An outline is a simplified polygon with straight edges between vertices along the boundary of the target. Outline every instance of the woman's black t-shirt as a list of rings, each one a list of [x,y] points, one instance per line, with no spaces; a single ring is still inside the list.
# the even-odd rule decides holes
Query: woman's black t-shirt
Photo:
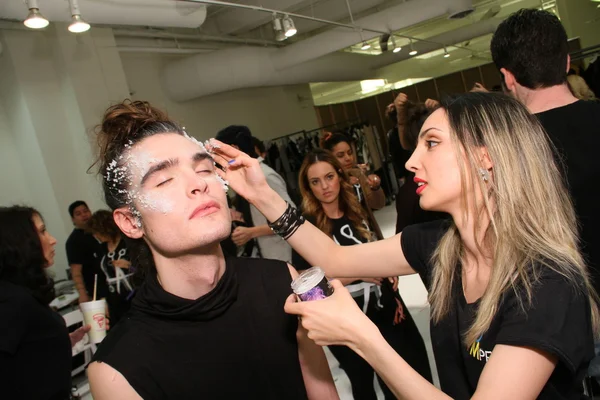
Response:
[[[581,291],[559,274],[547,268],[533,285],[532,304],[528,305],[525,298],[525,312],[521,306],[514,291],[507,291],[503,296],[489,329],[475,342],[469,345],[463,343],[462,338],[472,322],[479,302],[467,304],[462,289],[461,274],[457,274],[453,289],[453,304],[449,314],[436,324],[431,321],[431,338],[442,390],[455,399],[468,399],[474,394],[480,376],[496,345],[527,346],[554,356],[558,361],[554,371],[537,399],[581,399],[582,384],[589,362],[595,353],[589,300]],[[428,290],[431,286],[432,268],[430,260],[439,240],[449,225],[449,221],[434,221],[405,228],[401,237],[402,250],[411,267],[419,274]]]

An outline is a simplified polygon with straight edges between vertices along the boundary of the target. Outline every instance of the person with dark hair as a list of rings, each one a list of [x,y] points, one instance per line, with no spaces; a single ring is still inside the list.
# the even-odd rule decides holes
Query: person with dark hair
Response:
[[[65,400],[70,398],[72,357],[71,348],[90,330],[89,326],[82,327],[70,334],[62,317],[50,308],[49,304],[54,297],[53,281],[46,276],[44,269],[53,265],[56,240],[47,230],[41,214],[33,208],[18,206],[0,207],[0,318],[2,325],[0,332],[0,370],[2,398],[13,399]]]
[[[264,160],[266,157],[266,149],[264,143],[259,139],[253,136],[252,139],[254,145],[255,153],[257,154],[258,158],[262,158]]]
[[[72,220],[74,228],[66,243],[66,251],[68,262],[70,267],[72,280],[74,281],[79,294],[79,303],[87,302],[91,299],[90,295],[94,290],[94,276],[101,273],[98,263],[96,259],[100,250],[100,243],[87,231],[88,227],[87,225],[92,215],[88,206],[84,201],[78,200],[69,205],[68,210]],[[97,294],[99,298],[104,298],[108,292],[108,287],[101,281],[97,289]]]
[[[368,362],[399,399],[493,399],[520,400],[583,399],[583,379],[594,350],[594,335],[600,328],[597,296],[590,281],[584,259],[578,249],[577,218],[547,136],[538,120],[517,99],[498,93],[467,93],[442,99],[440,107],[427,118],[419,134],[417,147],[406,165],[418,177],[420,204],[424,209],[447,212],[451,219],[409,226],[393,238],[352,246],[340,246],[269,189],[255,160],[225,144],[214,143],[215,160],[224,168],[222,174],[232,187],[264,213],[273,226],[308,263],[320,266],[328,277],[336,278],[393,276],[419,274],[427,289],[431,306],[431,336],[441,390],[422,377],[389,345],[376,325],[361,311],[341,281],[332,280],[333,294],[323,300],[298,302],[292,294],[285,303],[286,312],[298,316],[314,342],[321,345],[344,345],[350,347]]]
[[[100,152],[98,161],[106,202],[112,210],[115,222],[125,236],[135,273],[145,278],[136,291],[129,313],[110,332],[100,345],[87,371],[94,400],[131,399],[189,399],[206,398],[237,399],[338,399],[324,353],[298,327],[297,318],[284,313],[283,303],[291,292],[290,283],[298,273],[283,261],[225,257],[219,243],[231,232],[231,217],[226,198],[227,183],[217,174],[214,160],[203,145],[189,135],[163,112],[142,101],[126,101],[108,108],[98,129]]]
[[[377,222],[369,218],[360,204],[344,170],[331,152],[321,149],[316,149],[307,154],[299,172],[299,185],[303,200],[302,205],[303,215],[323,232],[341,246],[350,246],[377,240],[372,228]],[[428,380],[432,381],[426,347],[416,325],[398,292],[397,278],[347,278],[341,280],[359,307],[378,327],[391,347],[404,357],[410,365]],[[350,380],[354,399],[368,400],[377,398],[374,386],[374,370],[367,362],[346,346],[330,346],[329,348]],[[312,267],[301,256],[293,252],[293,264],[300,270]],[[378,381],[386,399],[397,399],[394,395],[377,375]]]
[[[600,124],[600,103],[580,100],[571,93],[567,80],[567,72],[570,68],[570,58],[566,32],[557,16],[547,11],[532,9],[523,9],[510,16],[499,25],[491,40],[491,51],[494,62],[502,74],[505,90],[518,99],[533,113],[537,115],[557,150],[556,158],[560,163],[564,163],[567,185],[574,202],[580,225],[581,250],[586,256],[596,291],[600,293],[600,210],[596,193],[590,189],[590,184],[600,181],[600,159],[596,153],[600,145],[600,136],[596,133]]]
[[[112,327],[123,317],[130,307],[130,301],[133,296],[133,287],[129,280],[131,263],[127,247],[123,238],[120,230],[114,221],[112,213],[106,210],[99,210],[94,213],[88,223],[89,229],[92,233],[101,243],[101,250],[98,254],[98,260],[103,276],[98,278],[105,280],[108,287],[108,293],[106,298]]]
[[[291,247],[283,240],[272,232],[268,226],[265,217],[254,207],[248,204],[243,198],[239,198],[236,204],[238,211],[242,212],[247,226],[238,226],[233,231],[231,237],[237,246],[244,246],[252,240],[256,240],[260,257],[290,262],[292,254]],[[264,158],[256,153],[257,148],[255,140],[248,127],[232,125],[218,132],[216,138],[224,143],[234,146],[250,156],[258,160],[270,186],[283,198],[291,204],[294,204],[287,191],[285,180],[274,170],[264,162]]]
[[[371,210],[379,210],[385,206],[385,195],[381,186],[381,180],[376,174],[367,174],[369,167],[365,164],[357,164],[357,162],[352,145],[352,141],[346,135],[339,133],[326,133],[321,142],[321,147],[333,153],[349,176],[350,182],[354,186],[360,201],[363,205]]]
[[[393,103],[389,105],[386,111],[390,119],[395,123],[395,127],[391,132],[390,142],[402,149],[401,154],[396,149],[396,154],[402,157],[395,163],[402,163],[403,168],[417,146],[419,133],[424,122],[439,105],[437,101],[428,98],[424,103],[417,103],[410,101],[405,93],[399,93]],[[404,183],[400,188],[396,198],[396,209],[397,213],[396,224],[396,233],[401,232],[406,226],[446,218],[447,214],[423,210],[419,204],[419,198],[416,193],[417,187],[414,173],[405,169],[405,175]]]

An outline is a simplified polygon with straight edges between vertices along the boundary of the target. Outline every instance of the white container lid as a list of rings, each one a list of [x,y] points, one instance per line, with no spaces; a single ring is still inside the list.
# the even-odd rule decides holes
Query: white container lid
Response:
[[[292,289],[295,294],[299,295],[305,293],[311,289],[318,285],[325,276],[324,271],[319,267],[315,266],[305,271],[296,278],[291,284]]]

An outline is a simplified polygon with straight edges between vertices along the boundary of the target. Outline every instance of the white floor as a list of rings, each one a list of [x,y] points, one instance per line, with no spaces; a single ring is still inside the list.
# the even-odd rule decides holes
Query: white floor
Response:
[[[427,292],[419,276],[417,275],[399,277],[399,291],[425,342],[435,385],[439,387],[439,382],[431,344],[429,320],[429,305],[427,299]],[[328,359],[334,380],[341,400],[353,400],[350,383],[344,371],[339,368],[337,361],[331,353],[326,350],[326,354]],[[394,236],[395,232],[396,212],[394,203],[374,213],[379,224],[385,238]],[[378,389],[378,398],[383,400],[383,395]],[[400,242],[398,246],[400,250]]]
[[[439,388],[439,382],[436,368],[433,356],[429,328],[429,306],[427,300],[427,294],[422,282],[418,275],[414,275],[399,278],[399,291],[415,322],[425,342],[428,353],[433,375],[434,382]],[[337,389],[341,400],[353,400],[350,383],[345,373],[339,367],[337,361],[330,352],[326,348],[326,353]],[[393,236],[395,232],[395,228],[396,214],[394,204],[374,213],[379,224],[385,238]],[[87,400],[93,400],[92,395],[88,394],[81,398]],[[87,382],[84,378],[78,385],[85,385]],[[383,395],[379,389],[378,394],[379,399],[383,399]],[[376,386],[378,382],[374,379]],[[398,247],[400,250],[400,245],[398,242]]]

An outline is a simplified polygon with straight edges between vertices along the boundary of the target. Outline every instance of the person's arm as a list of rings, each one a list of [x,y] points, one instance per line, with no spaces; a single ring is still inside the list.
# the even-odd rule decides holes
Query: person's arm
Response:
[[[285,306],[286,312],[301,316],[302,325],[308,330],[311,338],[319,345],[346,345],[368,362],[397,397],[408,400],[427,399],[437,400],[450,398],[414,370],[386,341],[375,324],[361,312],[349,292],[336,280],[331,282],[335,293],[326,299],[313,302],[296,302],[291,295]],[[482,373],[473,399],[512,400],[535,399],[540,392],[552,373],[557,360],[541,351],[524,347],[497,345]]]
[[[72,278],[75,283],[75,286],[79,294],[79,300],[78,298],[79,303],[87,302],[90,301],[84,282],[82,272],[82,264],[70,264],[71,274]]]
[[[299,361],[307,394],[309,400],[339,400],[339,398],[331,373],[326,357],[322,348],[309,339],[306,330],[298,323],[297,338]],[[292,280],[298,276],[298,272],[294,268],[288,264]]]
[[[401,233],[388,239],[356,246],[339,246],[330,238],[309,222],[305,222],[288,240],[291,246],[312,265],[317,265],[324,269],[328,276],[337,277],[380,277],[406,275],[416,273],[405,258],[400,242]],[[220,142],[214,141],[219,147],[213,147],[212,151],[217,162],[226,169],[222,175],[224,179],[228,180],[233,190],[251,203],[270,221],[275,221],[283,214],[287,207],[286,202],[275,192],[268,185],[257,160],[253,159],[242,152]]]
[[[238,246],[242,246],[251,240],[255,238],[274,235],[274,234],[267,224],[253,227],[236,227],[231,236],[232,241]]]
[[[122,374],[107,364],[99,362],[92,362],[87,369],[88,378],[92,395],[95,400],[111,400],[115,399],[130,400],[141,400],[142,398],[131,386]]]
[[[366,201],[367,205],[373,210],[378,210],[384,207],[386,199],[385,198],[385,194],[382,188],[380,187],[375,190],[369,189],[371,190],[366,191]]]

